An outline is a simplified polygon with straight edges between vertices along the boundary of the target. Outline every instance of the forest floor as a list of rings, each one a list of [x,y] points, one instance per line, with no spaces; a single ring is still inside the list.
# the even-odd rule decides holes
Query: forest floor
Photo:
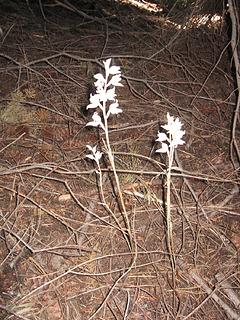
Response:
[[[177,16],[174,22],[169,18],[126,5],[99,1],[97,6],[76,7],[65,1],[59,1],[57,6],[27,7],[18,12],[13,10],[1,11],[1,26],[2,30],[0,58],[0,191],[0,319],[80,320],[121,319],[137,320],[173,319],[235,319],[240,301],[239,289],[240,283],[238,254],[240,249],[239,181],[231,148],[232,121],[236,104],[234,73],[227,28],[222,20],[216,25],[177,27],[184,22],[184,14]],[[89,153],[85,145],[97,146],[104,152],[104,135],[100,128],[86,127],[93,114],[86,110],[90,93],[94,93],[94,74],[104,71],[102,62],[112,57],[112,64],[121,67],[123,87],[116,88],[117,98],[123,112],[109,119],[109,136],[131,231],[133,247],[128,244],[121,207],[116,196],[114,178],[107,157],[100,164],[103,175],[103,200],[96,165],[85,156]],[[165,209],[166,183],[165,176],[167,160],[165,156],[155,152],[160,146],[156,141],[157,133],[166,122],[168,113],[180,119],[183,125],[185,144],[177,149],[171,184],[171,204],[172,234],[175,264],[173,268],[166,243],[167,226]],[[239,126],[236,130],[236,139],[239,144]]]

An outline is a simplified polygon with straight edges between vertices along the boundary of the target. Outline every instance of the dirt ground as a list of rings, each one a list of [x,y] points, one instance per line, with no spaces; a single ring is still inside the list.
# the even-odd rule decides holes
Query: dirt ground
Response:
[[[19,9],[1,7],[0,94],[0,229],[0,319],[58,320],[123,319],[135,320],[190,319],[239,319],[240,294],[239,257],[240,244],[239,173],[236,168],[236,155],[231,152],[232,123],[237,100],[234,65],[231,52],[228,24],[223,20],[201,26],[186,19],[188,12],[172,12],[173,20],[164,13],[152,14],[133,6],[105,1],[92,2],[83,1],[81,6],[65,1],[39,2],[31,7],[26,0]],[[127,232],[111,166],[107,156],[100,162],[103,181],[103,200],[96,164],[85,156],[89,154],[86,145],[96,146],[105,152],[103,131],[85,125],[92,119],[92,112],[86,110],[90,93],[94,93],[94,74],[104,71],[102,62],[111,57],[113,64],[121,67],[123,87],[117,87],[117,97],[123,112],[109,119],[109,135],[130,228]],[[160,146],[156,143],[157,133],[166,122],[167,112],[180,119],[186,132],[184,139],[186,143],[178,148],[172,173],[171,190],[171,211],[174,266],[167,245],[166,203],[166,157],[155,152]],[[239,121],[234,134],[239,146]]]

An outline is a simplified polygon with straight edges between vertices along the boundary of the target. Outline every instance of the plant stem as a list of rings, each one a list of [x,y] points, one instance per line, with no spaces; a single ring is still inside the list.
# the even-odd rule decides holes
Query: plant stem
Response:
[[[102,109],[104,122],[105,132],[105,142],[108,156],[111,167],[113,171],[114,177],[116,183],[117,191],[119,197],[120,203],[120,208],[122,212],[125,226],[128,234],[128,238],[125,237],[126,240],[130,249],[132,249],[132,239],[130,221],[129,221],[122,193],[119,180],[116,169],[115,165],[114,156],[112,152],[110,142],[108,128],[108,121],[106,103],[104,100]],[[107,90],[107,80],[104,89],[106,93]],[[106,74],[106,79],[108,78],[108,74]]]
[[[168,153],[168,160],[167,181],[167,189],[166,206],[166,210],[167,230],[167,245],[169,253],[170,261],[172,269],[173,292],[174,305],[175,303],[175,299],[176,281],[175,277],[176,271],[176,264],[174,250],[173,240],[172,227],[171,206],[171,170],[173,162],[174,156],[174,147],[170,147],[170,149]]]

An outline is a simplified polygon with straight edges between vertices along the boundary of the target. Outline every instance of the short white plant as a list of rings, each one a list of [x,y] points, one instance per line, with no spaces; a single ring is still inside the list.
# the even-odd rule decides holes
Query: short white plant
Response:
[[[167,112],[167,121],[168,121],[166,125],[161,126],[167,133],[162,132],[158,132],[156,141],[160,142],[162,144],[160,149],[157,149],[156,152],[161,153],[166,153],[168,158],[167,173],[167,184],[166,205],[166,209],[167,231],[167,243],[170,255],[170,257],[173,269],[175,269],[175,263],[173,243],[172,234],[172,230],[171,207],[171,200],[170,196],[171,192],[171,172],[172,166],[174,159],[174,152],[178,145],[182,145],[185,143],[182,139],[185,133],[182,129],[182,124],[178,118],[174,119],[174,117],[169,115]]]

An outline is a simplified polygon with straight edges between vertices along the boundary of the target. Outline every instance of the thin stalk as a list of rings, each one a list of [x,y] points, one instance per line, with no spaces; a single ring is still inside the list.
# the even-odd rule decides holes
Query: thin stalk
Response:
[[[114,213],[109,207],[105,199],[105,197],[103,189],[103,177],[100,165],[101,164],[97,163],[98,168],[99,180],[99,184],[101,199],[102,203],[107,210],[112,216],[114,220],[118,227],[118,229],[122,230],[123,233],[125,234],[123,230],[122,229],[120,224],[117,218]]]
[[[174,147],[170,147],[170,149],[168,153],[168,160],[167,181],[167,187],[166,206],[166,210],[167,230],[167,245],[169,253],[172,270],[173,291],[173,293],[174,297],[175,297],[176,281],[175,277],[176,271],[176,265],[174,249],[173,240],[172,222],[171,211],[171,170],[173,162],[174,156]],[[174,299],[174,304],[175,302],[175,298]]]
[[[115,180],[118,194],[123,215],[125,226],[128,232],[129,238],[130,240],[127,241],[130,248],[132,247],[131,240],[132,239],[130,223],[128,217],[127,212],[124,201],[123,196],[121,189],[120,184],[115,165],[114,156],[112,152],[110,142],[108,130],[108,126],[105,103],[104,102],[103,109],[103,115],[105,131],[105,140],[107,151],[108,156],[110,164],[111,165]]]

